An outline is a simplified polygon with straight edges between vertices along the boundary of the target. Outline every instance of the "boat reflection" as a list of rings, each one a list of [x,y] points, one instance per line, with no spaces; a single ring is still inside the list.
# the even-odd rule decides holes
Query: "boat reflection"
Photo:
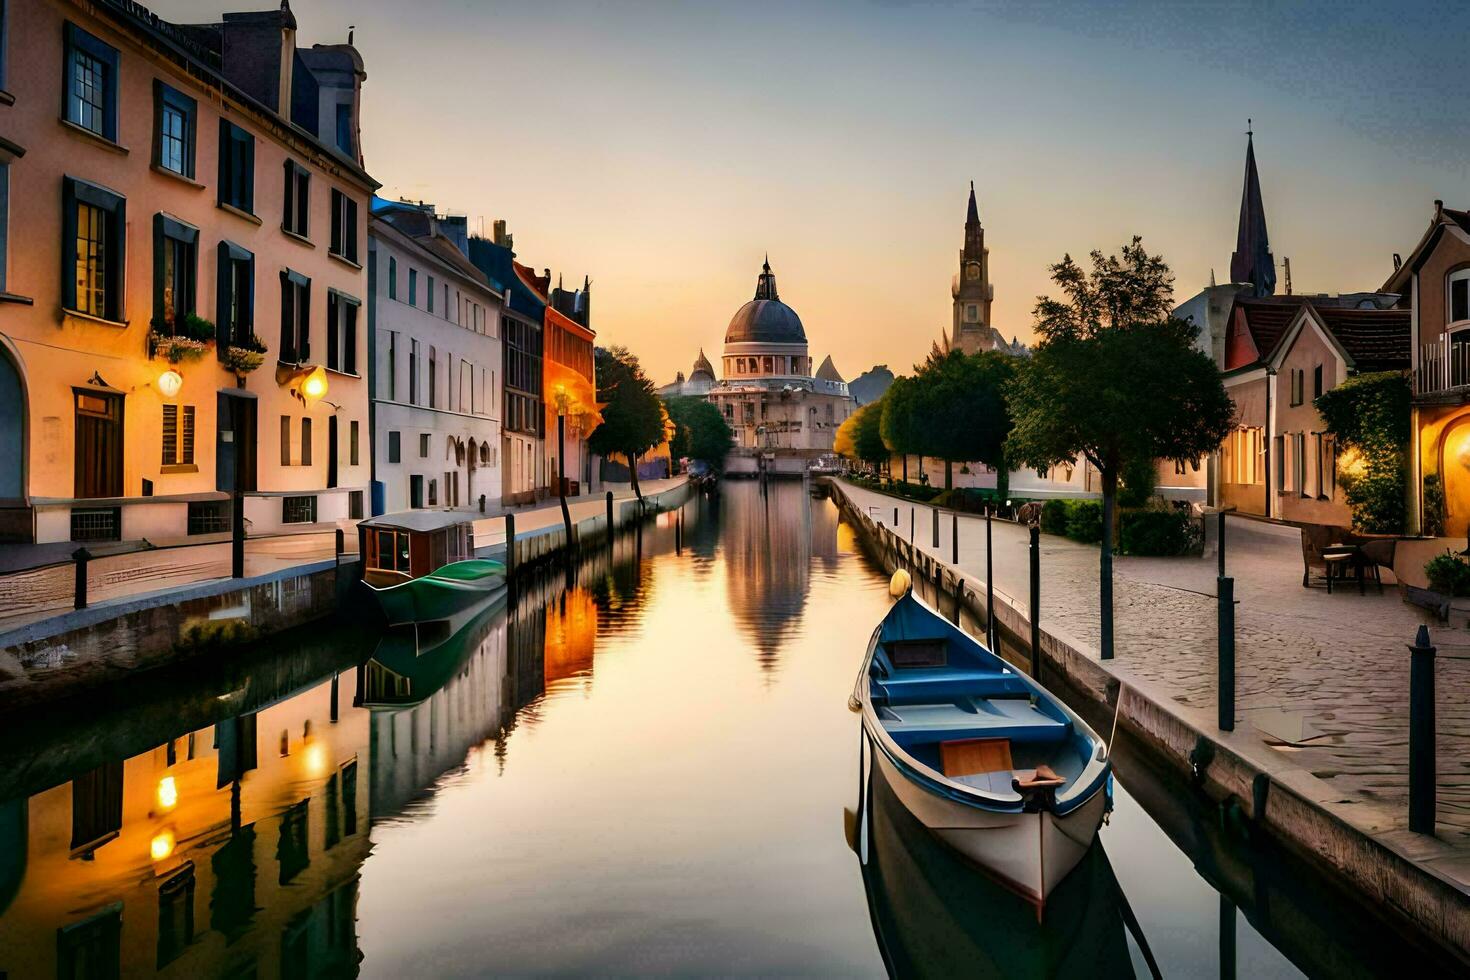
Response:
[[[856,833],[850,841],[859,855],[874,934],[890,977],[1048,977],[1066,975],[1097,977],[1134,977],[1126,934],[1124,900],[1106,852],[1099,842],[1055,890],[1040,921],[1034,906],[1018,897],[935,838],[907,811],[879,769],[871,770],[865,810],[856,815]]]

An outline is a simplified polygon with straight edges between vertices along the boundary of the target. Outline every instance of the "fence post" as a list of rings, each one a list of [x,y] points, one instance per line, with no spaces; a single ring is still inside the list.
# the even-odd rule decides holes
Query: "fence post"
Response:
[[[986,521],[986,622],[988,645],[992,652],[997,652],[996,647],[998,634],[994,619],[994,596],[992,550],[992,515],[987,507]]]
[[[1041,684],[1042,664],[1039,620],[1040,605],[1039,526],[1033,525],[1029,528],[1030,575],[1029,604],[1032,678]]]
[[[1223,731],[1233,731],[1235,710],[1235,644],[1233,578],[1222,576],[1217,578],[1218,614],[1218,678],[1217,717],[1218,727]]]
[[[958,568],[959,548],[959,537],[958,510],[953,514],[952,521],[952,563]]]
[[[335,529],[334,538],[334,585],[340,577],[340,570],[341,560],[345,550],[345,535],[343,529],[339,527]]]
[[[895,504],[894,511],[893,526],[896,530],[899,526],[899,507]]]
[[[614,518],[614,496],[612,491],[606,491],[606,508],[607,530],[609,543],[611,543],[615,529]]]
[[[1434,834],[1436,820],[1435,669],[1436,648],[1431,644],[1427,626],[1421,624],[1410,648],[1411,660],[1409,723],[1409,829],[1415,833]]]
[[[244,578],[244,553],[245,535],[244,502],[242,494],[238,490],[233,493],[231,502],[232,516],[232,570],[231,574],[233,578]]]
[[[514,546],[515,542],[515,522],[513,514],[506,514],[505,519],[506,546],[505,563],[508,575],[515,573],[516,567]]]
[[[1224,578],[1226,574],[1226,515],[1225,510],[1218,511],[1217,546],[1218,577]]]
[[[75,564],[75,585],[74,608],[79,610],[87,607],[88,601],[88,563],[92,556],[90,552],[84,547],[80,547],[71,554]]]
[[[937,556],[940,545],[940,516],[938,507],[932,508],[932,533],[932,544]]]

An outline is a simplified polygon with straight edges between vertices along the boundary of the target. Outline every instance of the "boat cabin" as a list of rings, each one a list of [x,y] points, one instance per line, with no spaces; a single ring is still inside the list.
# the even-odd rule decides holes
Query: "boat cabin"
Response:
[[[473,522],[460,512],[414,510],[371,518],[359,523],[360,553],[363,557],[363,580],[377,589],[429,575],[448,563],[474,558]]]

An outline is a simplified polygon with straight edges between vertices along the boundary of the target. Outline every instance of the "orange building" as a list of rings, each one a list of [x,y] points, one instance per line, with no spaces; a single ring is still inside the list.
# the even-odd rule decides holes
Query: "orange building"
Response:
[[[155,544],[228,530],[228,496],[240,490],[251,535],[327,527],[361,517],[370,457],[363,303],[368,202],[376,184],[363,169],[358,124],[363,62],[350,43],[297,49],[295,20],[288,7],[225,16],[220,23],[176,26],[125,0],[35,0],[6,6],[0,85],[0,216],[0,455],[11,461],[0,478],[0,539],[46,542],[147,539]]]

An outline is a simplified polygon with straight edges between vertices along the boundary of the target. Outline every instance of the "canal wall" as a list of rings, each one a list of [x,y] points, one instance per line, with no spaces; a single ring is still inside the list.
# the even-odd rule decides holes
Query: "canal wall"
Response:
[[[160,668],[189,662],[215,667],[220,661],[242,656],[262,639],[359,608],[351,593],[362,571],[354,555],[341,561],[320,561],[243,579],[221,579],[120,598],[70,611],[0,633],[0,715],[88,692]],[[567,536],[565,526],[559,522],[516,535],[510,568],[528,569],[566,552]],[[614,502],[614,521],[618,530],[682,505],[694,492],[687,482],[654,495]],[[601,545],[609,539],[606,512],[572,524],[572,549]],[[507,545],[502,541],[476,551],[483,556],[504,559]],[[320,626],[332,630],[343,628],[340,622]]]
[[[1404,927],[1439,944],[1447,952],[1470,965],[1470,899],[1456,883],[1416,859],[1438,852],[1437,840],[1397,829],[1383,810],[1354,802],[1345,808],[1341,793],[1244,732],[1220,732],[1212,712],[1180,704],[1168,692],[1114,664],[1103,662],[1081,641],[1042,624],[1039,652],[1030,649],[1030,625],[1023,602],[996,589],[993,594],[998,653],[1034,675],[1038,659],[1043,683],[1066,687],[1096,710],[1104,710],[1184,785],[1193,785],[1228,812],[1237,813]],[[987,614],[984,583],[966,582],[958,569],[928,555],[853,503],[841,481],[832,481],[832,492],[845,517],[886,572],[906,568],[915,579],[915,590],[941,612],[959,621],[963,611],[983,625]]]

